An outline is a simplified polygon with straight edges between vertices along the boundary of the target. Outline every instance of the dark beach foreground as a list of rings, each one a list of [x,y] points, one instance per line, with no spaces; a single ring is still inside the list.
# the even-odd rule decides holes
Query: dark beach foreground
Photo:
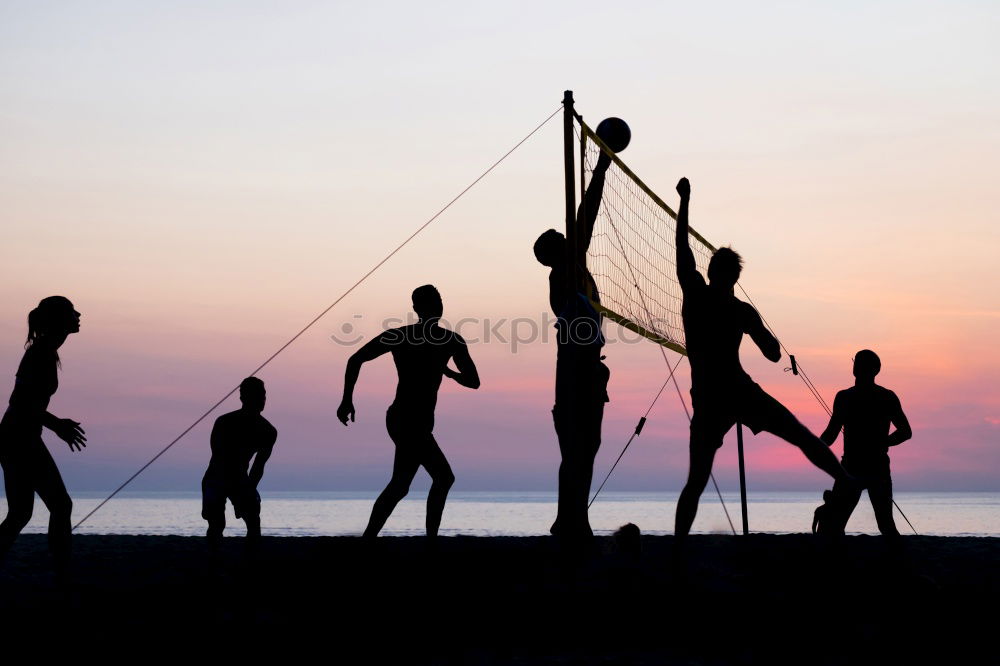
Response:
[[[422,538],[383,538],[372,548],[355,538],[265,538],[256,556],[245,553],[243,539],[228,538],[214,559],[200,537],[80,536],[74,539],[75,568],[70,586],[55,584],[43,535],[23,535],[0,570],[0,624],[9,642],[121,658],[140,645],[148,653],[193,652],[322,653],[332,663],[615,663],[789,663],[804,664],[953,662],[974,659],[997,663],[997,596],[1000,591],[1000,540],[991,538],[906,537],[903,558],[892,557],[879,537],[851,537],[831,546],[809,535],[693,536],[682,565],[675,565],[673,537],[643,537],[641,555],[622,552],[611,538],[599,538],[587,555],[568,555],[551,538],[442,538],[433,548]]]

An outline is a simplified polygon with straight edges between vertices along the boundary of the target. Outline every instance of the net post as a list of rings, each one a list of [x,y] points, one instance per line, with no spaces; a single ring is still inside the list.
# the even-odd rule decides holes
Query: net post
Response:
[[[742,528],[744,537],[749,534],[748,521],[746,484],[744,455],[743,434],[743,426],[741,422],[736,423],[737,442],[740,486],[742,514]]]
[[[577,263],[576,202],[575,193],[574,145],[573,138],[574,106],[573,92],[567,89],[564,93],[563,103],[564,111],[564,155],[566,210],[567,284],[569,293],[572,297],[578,288]]]

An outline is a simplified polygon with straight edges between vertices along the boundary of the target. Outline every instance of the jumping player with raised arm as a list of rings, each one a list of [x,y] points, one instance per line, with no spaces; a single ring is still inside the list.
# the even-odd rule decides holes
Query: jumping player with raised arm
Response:
[[[763,430],[772,433],[798,447],[812,463],[838,481],[851,485],[855,484],[826,445],[793,416],[790,411],[760,388],[740,365],[739,348],[744,334],[748,334],[769,361],[778,362],[781,356],[779,343],[767,329],[754,307],[734,297],[734,288],[742,269],[742,258],[730,248],[721,248],[714,253],[708,267],[708,284],[698,271],[688,237],[689,181],[682,177],[676,188],[680,198],[676,229],[677,276],[683,292],[682,314],[688,358],[691,366],[693,415],[690,427],[690,464],[688,478],[677,504],[675,536],[685,537],[689,532],[695,517],[700,496],[710,476],[715,454],[722,444],[724,436],[736,422],[744,423],[756,434]]]
[[[550,229],[539,236],[534,245],[534,253],[540,263],[551,268],[549,276],[549,303],[558,321],[555,402],[552,412],[561,455],[557,517],[551,529],[552,534],[570,539],[586,539],[592,535],[587,508],[595,458],[600,445],[604,405],[608,400],[606,389],[610,374],[600,355],[604,340],[600,327],[601,318],[589,301],[599,302],[597,285],[586,264],[586,255],[602,198],[606,172],[611,163],[611,158],[602,152],[596,164],[583,201],[577,212],[577,250],[575,254],[577,285],[569,285],[566,238],[554,229]]]
[[[386,413],[386,429],[396,448],[392,477],[374,505],[364,537],[370,539],[376,537],[398,503],[407,495],[410,485],[421,464],[433,479],[427,501],[426,533],[428,537],[437,537],[448,492],[455,479],[450,466],[433,435],[434,415],[439,387],[445,376],[468,388],[476,389],[481,385],[478,373],[464,340],[460,335],[438,325],[444,310],[440,294],[433,285],[424,285],[413,291],[412,298],[413,308],[419,318],[416,324],[386,330],[351,356],[347,364],[343,397],[337,412],[338,419],[345,425],[354,420],[353,392],[363,364],[391,351],[398,375],[395,398]],[[457,371],[448,367],[449,360],[454,360]]]
[[[860,482],[850,487],[838,482],[832,490],[840,513],[831,532],[842,534],[847,521],[859,501],[862,488],[867,489],[881,535],[893,538],[900,536],[893,519],[892,508],[892,489],[888,448],[903,443],[912,437],[912,430],[895,393],[875,383],[875,378],[882,366],[877,353],[866,349],[858,352],[854,358],[853,371],[856,385],[837,393],[829,425],[820,437],[829,447],[835,442],[842,429],[844,434],[843,467]],[[890,425],[895,428],[890,434]]]

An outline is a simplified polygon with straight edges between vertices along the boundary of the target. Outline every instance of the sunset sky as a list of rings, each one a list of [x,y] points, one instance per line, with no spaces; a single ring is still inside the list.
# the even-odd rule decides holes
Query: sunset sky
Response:
[[[71,490],[111,490],[134,471],[557,107],[568,88],[588,122],[614,115],[628,120],[634,139],[621,157],[671,205],[679,176],[692,180],[691,224],[717,245],[731,244],[747,259],[742,284],[828,400],[851,383],[851,357],[860,348],[874,348],[884,360],[879,382],[897,392],[914,428],[914,438],[891,452],[897,490],[1000,490],[1000,296],[996,271],[1000,264],[1000,5],[987,2],[693,3],[605,2],[485,3],[141,2],[0,2],[0,375],[8,392],[23,349],[26,313],[44,296],[62,293],[83,313],[82,331],[67,342],[52,413],[82,421],[91,445],[75,454],[49,433],[45,436]],[[408,316],[412,288],[433,282],[443,295],[447,320],[475,319],[461,329],[480,370],[483,388],[474,392],[444,381],[435,431],[463,490],[555,489],[558,450],[551,420],[555,341],[510,342],[537,329],[548,309],[546,272],[531,254],[538,233],[563,224],[562,133],[556,118],[262,373],[268,389],[267,416],[280,432],[264,489],[378,489],[389,476],[393,449],[384,429],[384,412],[394,393],[394,370],[388,356],[364,368],[356,394],[357,422],[345,429],[335,418],[346,359],[355,348],[332,339],[376,335],[387,318]],[[607,488],[614,490],[674,490],[682,485],[687,466],[687,421],[673,389],[664,394]],[[657,346],[616,341],[606,351],[613,375],[596,475],[602,477],[667,375]],[[748,485],[754,489],[821,489],[829,482],[795,449],[763,434],[747,441]],[[135,482],[133,489],[197,489],[208,455],[209,418]],[[827,418],[796,377],[761,358],[748,340],[742,354],[750,374],[818,433]],[[719,456],[715,475],[725,491],[738,487],[733,434]]]

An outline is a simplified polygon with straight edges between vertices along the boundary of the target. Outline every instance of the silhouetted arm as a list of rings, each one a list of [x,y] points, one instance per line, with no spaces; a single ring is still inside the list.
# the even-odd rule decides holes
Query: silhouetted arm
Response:
[[[578,208],[577,217],[578,231],[578,248],[577,259],[581,266],[586,265],[586,253],[592,240],[593,230],[602,200],[606,172],[611,163],[611,159],[602,151],[595,166],[583,200]]]
[[[444,375],[452,379],[462,386],[473,389],[478,389],[480,386],[480,380],[477,369],[468,351],[468,348],[463,339],[457,343],[457,348],[452,358],[455,362],[458,372],[454,371],[445,365],[444,371]]]
[[[765,326],[759,314],[753,307],[748,304],[744,303],[747,319],[745,332],[750,335],[751,338],[761,351],[764,356],[769,360],[776,363],[781,359],[781,351],[779,342],[777,340]]]
[[[42,422],[43,426],[48,428],[54,432],[59,425],[61,419],[51,413],[46,411],[42,417]]]
[[[689,244],[689,224],[688,215],[690,195],[690,185],[687,178],[681,178],[676,187],[677,192],[680,196],[680,203],[677,215],[675,240],[676,254],[676,267],[678,280],[683,290],[698,283],[704,284],[704,280],[697,269],[694,256]]]
[[[255,455],[253,463],[249,472],[249,478],[255,489],[262,478],[265,465],[272,453],[274,444],[277,436],[277,431],[272,428],[272,434],[269,438],[269,443],[261,447]]]
[[[352,423],[355,419],[355,409],[353,403],[353,391],[363,363],[374,359],[390,351],[391,347],[386,343],[387,331],[367,343],[349,358],[345,373],[345,381],[342,401],[337,411],[337,417],[346,426],[349,418]]]
[[[820,435],[820,439],[828,446],[832,446],[836,440],[844,425],[843,413],[843,401],[839,392],[835,398],[832,412],[829,423],[824,432]]]
[[[45,412],[42,418],[43,425],[51,430],[61,439],[68,444],[70,449],[79,451],[86,447],[86,438],[80,423],[69,419],[64,419],[57,417],[49,412]]]
[[[893,405],[890,419],[895,429],[887,438],[887,446],[895,446],[904,442],[912,437],[912,431],[908,420],[901,407],[901,404],[897,396],[893,393],[892,398]]]

